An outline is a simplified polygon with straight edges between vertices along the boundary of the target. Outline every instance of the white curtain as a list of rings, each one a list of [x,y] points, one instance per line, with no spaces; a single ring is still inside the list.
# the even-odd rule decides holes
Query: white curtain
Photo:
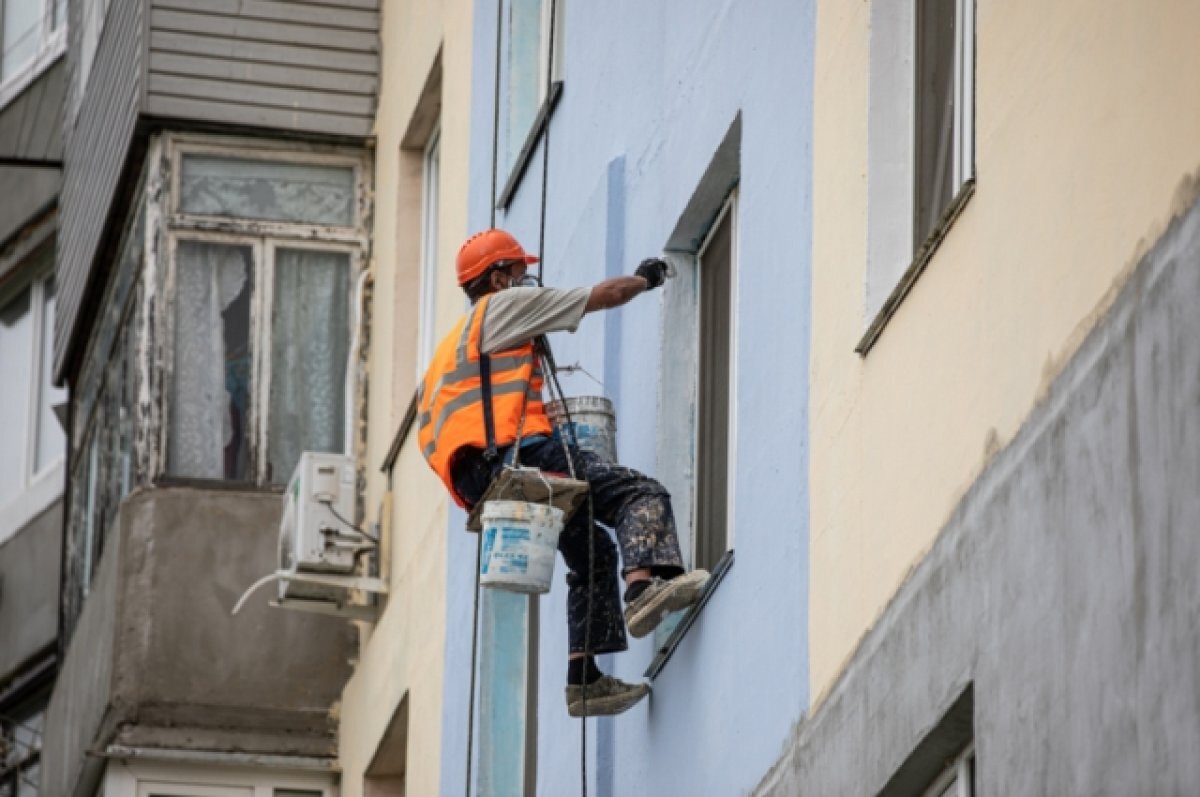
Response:
[[[278,249],[275,259],[272,323],[271,376],[268,447],[270,481],[280,484],[289,479],[304,450],[339,452],[343,450],[345,407],[344,389],[350,336],[349,257],[345,252],[290,249]]]
[[[170,429],[169,471],[174,476],[220,479],[244,479],[250,477],[248,455],[250,394],[250,296],[252,284],[252,256],[250,247],[182,240],[177,249],[176,299],[172,417]]]

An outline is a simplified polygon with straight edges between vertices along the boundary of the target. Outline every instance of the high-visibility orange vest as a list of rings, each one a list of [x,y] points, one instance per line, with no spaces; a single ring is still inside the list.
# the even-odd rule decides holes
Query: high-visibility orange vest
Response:
[[[472,309],[441,342],[418,390],[418,441],[424,456],[460,506],[466,507],[468,503],[453,488],[451,466],[457,453],[467,447],[486,449],[487,441],[483,408],[482,382],[479,370],[481,335],[490,294],[477,301]],[[543,376],[535,358],[532,340],[518,347],[490,355],[495,444],[500,448],[515,443],[521,416],[526,413],[522,436],[549,435],[553,427],[545,413],[542,400]]]

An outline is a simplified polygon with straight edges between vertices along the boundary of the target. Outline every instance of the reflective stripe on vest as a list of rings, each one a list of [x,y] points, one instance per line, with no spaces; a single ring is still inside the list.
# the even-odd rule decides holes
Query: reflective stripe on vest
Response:
[[[483,417],[483,393],[479,366],[482,322],[490,297],[483,297],[440,343],[418,390],[418,440],[422,453],[450,490],[459,504],[465,506],[463,499],[454,492],[450,471],[454,456],[460,449],[468,447],[481,449],[487,445]],[[526,417],[523,435],[549,434],[553,428],[545,414],[541,398],[544,376],[530,343],[491,356],[492,405],[497,445],[503,447],[515,442],[522,412]]]

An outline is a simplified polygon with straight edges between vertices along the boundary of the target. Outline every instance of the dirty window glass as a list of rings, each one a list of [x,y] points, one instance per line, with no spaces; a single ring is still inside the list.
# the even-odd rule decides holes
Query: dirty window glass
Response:
[[[4,374],[0,382],[0,418],[5,418],[11,432],[0,437],[0,507],[23,488],[25,480],[26,444],[24,430],[26,426],[30,384],[32,376],[33,326],[31,307],[31,289],[27,288],[0,309],[0,373]]]
[[[183,213],[285,222],[351,226],[354,222],[354,171],[352,167],[256,160],[205,155],[184,155],[180,187],[179,208]]]
[[[250,303],[253,280],[253,256],[250,246],[181,240],[177,249],[176,290],[176,324],[174,346],[172,421],[170,426],[169,473],[182,477],[239,480],[251,478],[249,457],[251,390],[251,356]]]
[[[302,451],[342,452],[344,440],[346,366],[349,347],[349,255],[344,252],[293,249],[280,249],[276,251],[271,335],[270,426],[268,437],[270,481],[283,484],[290,476]]]

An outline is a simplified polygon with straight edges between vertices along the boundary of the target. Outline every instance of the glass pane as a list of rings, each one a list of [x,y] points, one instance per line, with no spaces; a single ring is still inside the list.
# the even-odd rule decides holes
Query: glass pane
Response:
[[[732,272],[732,230],[734,210],[730,209],[719,223],[700,259],[700,321],[698,423],[696,460],[698,473],[695,566],[712,570],[727,550],[728,451],[730,352],[732,333],[731,304]]]
[[[269,480],[281,484],[290,477],[303,451],[342,452],[344,443],[346,365],[349,349],[349,254],[342,252],[280,249],[276,253],[272,318],[269,454]]]
[[[26,481],[26,457],[27,451],[25,430],[28,423],[29,397],[32,389],[33,325],[31,309],[31,289],[27,288],[0,310],[0,417],[10,421],[9,432],[0,438],[0,507],[24,488]]]
[[[354,170],[350,167],[254,160],[204,155],[186,155],[183,159],[179,202],[180,210],[186,213],[288,222],[351,226],[354,222]]]
[[[954,117],[954,59],[956,35],[956,0],[920,0],[917,5],[917,33],[916,96],[917,100],[915,213],[914,249],[918,251],[930,235],[953,198]]]
[[[182,240],[177,248],[173,397],[168,471],[174,476],[236,480],[252,479],[249,456],[251,391],[251,354],[250,301],[253,279],[252,250],[247,246]]]
[[[41,0],[4,0],[0,25],[3,54],[0,63],[0,78],[7,80],[24,66],[36,55],[39,48],[41,28]]]
[[[507,123],[506,148],[508,169],[512,167],[522,147],[537,114],[540,94],[539,75],[541,63],[542,29],[542,0],[511,0],[509,15]]]
[[[44,288],[44,309],[41,321],[41,393],[39,397],[39,408],[36,449],[35,470],[39,472],[63,456],[65,451],[65,433],[53,408],[68,401],[66,388],[57,388],[52,384],[53,370],[53,348],[54,318],[56,302],[54,281],[48,280]]]

